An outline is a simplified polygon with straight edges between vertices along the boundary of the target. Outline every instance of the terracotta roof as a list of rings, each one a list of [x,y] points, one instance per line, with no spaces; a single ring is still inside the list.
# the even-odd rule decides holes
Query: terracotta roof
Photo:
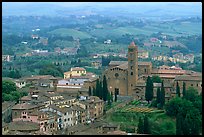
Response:
[[[18,131],[28,131],[33,130],[31,131],[36,131],[40,129],[40,125],[37,123],[32,122],[28,121],[17,121],[9,123],[9,130],[15,131],[13,130]]]
[[[109,66],[118,66],[122,68],[123,69],[127,69],[128,67],[128,61],[110,61]],[[138,65],[142,65],[140,66],[145,65],[152,65],[152,63],[150,62],[138,62]]]
[[[4,101],[2,104],[2,112],[6,110],[6,109],[15,105],[15,102],[8,101]]]
[[[124,69],[128,69],[128,62],[126,62],[118,66],[120,68],[126,70]]]
[[[28,115],[37,116],[44,114],[43,112],[39,111],[33,111]]]
[[[75,67],[70,69],[72,70],[70,71],[86,71],[84,68],[80,67]]]
[[[72,111],[74,110],[70,107],[65,107],[61,108],[53,104],[49,106],[49,107],[54,109],[58,111],[63,113]]]
[[[187,73],[186,72],[185,70],[169,70],[157,69],[153,69],[152,72],[152,74],[179,74],[177,75],[181,74],[180,75]]]
[[[175,77],[175,81],[202,81],[202,76],[195,76],[187,75],[183,75],[181,76],[177,76]]]
[[[24,101],[28,101],[32,100],[31,97],[32,96],[24,96],[19,100]]]
[[[26,80],[32,80],[45,79],[56,79],[56,78],[50,75],[37,75],[30,77],[26,78]]]
[[[12,109],[22,109],[22,110],[35,108],[39,106],[31,104],[25,103],[21,103],[23,104],[16,104],[15,107],[14,105]]]
[[[118,66],[127,62],[128,61],[110,61],[109,66]]]
[[[140,66],[145,65],[152,65],[152,63],[150,62],[138,62],[138,65],[142,65]]]

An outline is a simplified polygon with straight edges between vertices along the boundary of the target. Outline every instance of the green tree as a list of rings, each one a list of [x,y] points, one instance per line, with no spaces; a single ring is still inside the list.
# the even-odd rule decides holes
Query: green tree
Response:
[[[186,85],[184,81],[183,84],[183,90],[182,95],[183,93],[183,98],[185,98],[186,92]]]
[[[200,128],[202,124],[202,120],[199,110],[195,108],[192,108],[188,110],[185,117],[183,126],[186,128],[183,128],[183,131],[184,135],[199,135],[200,131],[201,128]]]
[[[111,107],[111,95],[108,91],[107,98],[109,107],[110,105]]]
[[[103,81],[103,100],[106,101],[107,99],[107,95],[109,91],[108,90],[106,77],[104,74]]]
[[[198,95],[198,93],[197,89],[193,88],[194,87],[189,87],[187,91],[186,92],[185,99],[190,100],[188,101],[194,102]]]
[[[152,78],[152,82],[155,83],[161,83],[162,81],[160,77],[156,75],[153,75]]]
[[[144,120],[144,134],[150,134],[151,133],[150,128],[148,116],[145,115]]]
[[[12,91],[14,92],[11,92],[11,96],[13,97],[13,100],[18,101],[20,97],[21,97],[20,92],[16,91]]]
[[[2,93],[10,94],[12,91],[16,91],[16,87],[15,83],[9,80],[3,80],[2,83]]]
[[[96,96],[99,97],[100,96],[100,92],[99,94],[100,90],[100,86],[99,79],[97,79],[96,84]]]
[[[183,134],[182,127],[183,123],[182,125],[183,119],[183,117],[181,113],[178,113],[176,117],[176,135],[182,135]]]
[[[145,98],[148,102],[149,105],[149,100],[150,102],[153,98],[153,83],[149,75],[146,82],[145,94]]]
[[[102,99],[103,99],[103,90],[102,83],[103,82],[99,81],[99,98]]]
[[[176,97],[172,99],[166,104],[165,108],[166,112],[166,113],[168,116],[172,116],[176,117],[176,116],[179,112],[184,116],[185,116],[188,110],[192,108],[193,108],[193,106],[192,102],[188,101],[188,100],[177,97]]]
[[[161,103],[160,102],[161,106],[162,108],[165,104],[165,91],[163,82],[162,80],[161,89],[161,101],[160,99]]]
[[[137,133],[142,134],[144,134],[144,123],[141,116],[140,118],[139,116],[139,121],[137,131]]]
[[[178,83],[177,81],[176,89],[176,93],[179,98],[180,96],[180,88]]]
[[[92,95],[91,91],[91,87],[89,85],[89,90],[88,93],[90,97]]]
[[[44,67],[40,69],[39,74],[42,75],[51,75],[55,77],[59,76],[57,77],[63,77],[63,71],[59,68],[58,68],[53,65],[45,65]]]

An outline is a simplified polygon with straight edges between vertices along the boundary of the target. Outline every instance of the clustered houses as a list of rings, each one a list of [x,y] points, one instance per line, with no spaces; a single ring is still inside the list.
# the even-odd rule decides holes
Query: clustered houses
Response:
[[[166,61],[168,60],[175,63],[179,62],[183,63],[187,63],[188,62],[193,63],[194,61],[194,55],[192,54],[188,54],[184,56],[183,55],[182,53],[176,53],[178,54],[174,54],[173,57],[163,56],[159,55],[161,56],[156,56],[152,57],[153,60]]]
[[[81,95],[87,95],[89,86],[92,87],[94,87],[96,85],[96,81],[98,77],[93,73],[87,72],[86,69],[85,69],[81,67],[73,67],[75,68],[71,68],[71,70],[67,72],[64,73],[64,79],[60,79],[58,80],[57,89],[58,92],[65,92],[69,93],[73,95],[77,95],[78,92]],[[82,94],[85,93],[87,94]]]
[[[65,94],[54,91],[55,81],[56,83],[56,78],[48,75],[43,75],[41,76],[33,76],[30,78],[26,78],[25,82],[31,84],[29,91],[29,95],[23,97],[19,100],[19,104],[13,105],[11,109],[12,115],[12,122],[8,126],[11,130],[7,133],[14,132],[18,132],[22,133],[29,132],[33,134],[56,134],[57,130],[67,129],[73,126],[76,126],[80,124],[85,124],[90,122],[99,117],[103,114],[103,108],[104,104],[103,100],[99,99],[98,97],[92,96],[81,97],[78,99],[74,96],[69,96]],[[20,126],[15,126],[16,123],[25,124],[29,124],[31,128],[23,130]]]

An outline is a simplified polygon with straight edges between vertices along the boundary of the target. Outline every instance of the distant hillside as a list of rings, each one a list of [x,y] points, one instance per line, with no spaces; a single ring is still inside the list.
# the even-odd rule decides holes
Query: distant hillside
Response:
[[[77,30],[64,28],[59,28],[61,29],[52,30],[54,31],[49,32],[49,34],[59,35],[63,37],[70,36],[72,36],[74,38],[81,38],[79,39],[91,38],[91,35],[87,34],[86,32],[82,32]]]

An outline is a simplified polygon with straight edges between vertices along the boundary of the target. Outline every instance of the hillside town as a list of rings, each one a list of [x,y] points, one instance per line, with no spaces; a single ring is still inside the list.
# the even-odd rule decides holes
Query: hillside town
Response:
[[[17,3],[11,2],[2,2],[2,119],[2,135],[202,135],[202,11],[202,3],[196,2],[187,3],[179,2],[159,2],[155,4],[148,2],[80,2],[21,2]]]
[[[2,120],[3,124],[2,128],[3,134],[45,134],[49,135],[56,134],[78,134],[86,131],[78,131],[81,126],[85,128],[87,125],[91,126],[87,133],[90,130],[93,124],[98,130],[98,134],[111,134],[107,131],[105,131],[105,126],[110,126],[109,123],[102,123],[99,119],[106,115],[104,109],[107,102],[100,98],[89,94],[89,88],[91,89],[96,88],[97,79],[101,79],[100,76],[86,71],[83,67],[75,67],[64,73],[64,78],[56,77],[49,75],[39,75],[17,79],[11,79],[17,88],[22,88],[27,87],[28,95],[20,98],[18,103],[6,101],[2,103]],[[107,70],[103,72],[107,79],[108,91],[113,93],[118,92],[116,96],[120,96],[122,98],[128,96],[133,97],[128,101],[137,100],[145,100],[145,88],[147,76],[151,77],[155,75],[159,76],[164,82],[165,96],[165,100],[168,101],[176,96],[176,83],[178,82],[182,90],[182,83],[186,82],[186,88],[193,87],[197,89],[201,94],[202,88],[202,73],[184,70],[174,66],[160,66],[157,68],[152,68],[151,62],[138,62],[137,60],[138,56],[137,47],[133,42],[129,45],[128,61],[111,61]],[[161,83],[154,83],[154,98],[156,98],[156,91],[158,87],[161,87]],[[128,75],[129,71],[133,71],[134,74]],[[117,124],[116,127],[113,131],[117,131],[118,129]],[[98,122],[98,126],[94,125]],[[27,128],[24,128],[25,124]],[[128,82],[126,86],[126,82]]]

